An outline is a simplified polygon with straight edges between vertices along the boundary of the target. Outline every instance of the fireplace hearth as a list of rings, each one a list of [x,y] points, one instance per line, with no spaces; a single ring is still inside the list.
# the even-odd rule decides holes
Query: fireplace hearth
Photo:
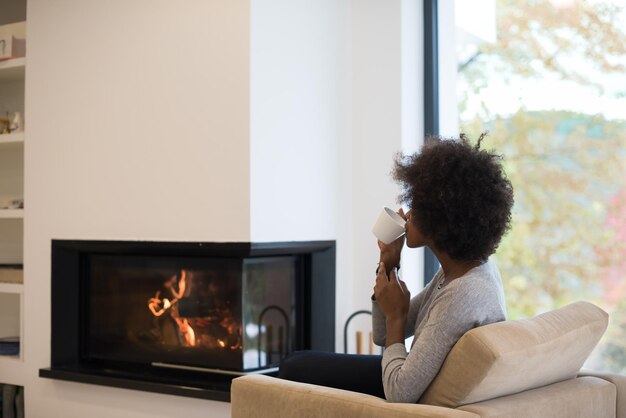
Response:
[[[335,241],[260,243],[207,243],[52,240],[52,328],[51,367],[40,371],[40,377],[228,401],[232,377],[246,373],[273,373],[284,356],[291,351],[306,349],[334,351],[335,267]]]

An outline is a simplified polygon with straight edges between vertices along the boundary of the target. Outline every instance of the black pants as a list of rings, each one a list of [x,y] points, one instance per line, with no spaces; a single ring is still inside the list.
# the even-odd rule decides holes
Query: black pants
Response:
[[[382,383],[382,370],[381,366],[382,356],[378,355],[358,355],[308,351],[297,351],[290,354],[281,362],[278,377],[283,379],[353,391],[385,398]]]

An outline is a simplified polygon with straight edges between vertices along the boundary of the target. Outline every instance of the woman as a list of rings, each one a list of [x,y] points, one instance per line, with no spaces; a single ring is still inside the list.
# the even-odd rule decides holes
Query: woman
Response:
[[[411,209],[406,215],[406,235],[388,245],[379,242],[380,260],[372,304],[374,337],[376,344],[386,346],[382,360],[383,384],[386,399],[395,402],[417,402],[438,372],[448,353],[461,336],[473,328],[506,319],[504,296],[498,268],[487,258],[494,253],[502,237],[509,227],[513,200],[513,190],[501,167],[499,157],[480,149],[481,137],[474,148],[463,134],[458,142],[430,137],[420,154],[397,160],[393,176],[403,185],[402,199]],[[400,263],[400,253],[405,239],[409,248],[428,246],[442,265],[428,286],[411,300],[405,283],[396,276]],[[414,337],[410,351],[405,350],[404,339],[410,336]]]
[[[489,258],[495,251],[504,233],[509,229],[513,202],[513,190],[501,167],[500,157],[480,148],[483,134],[474,147],[462,134],[459,140],[447,140],[436,137],[428,138],[419,154],[396,158],[393,177],[404,187],[400,199],[411,207],[406,216],[401,209],[398,213],[406,219],[406,235],[388,245],[378,242],[380,256],[372,300],[374,341],[385,348],[382,359],[378,356],[345,356],[334,354],[295,353],[284,361],[280,375],[285,378],[363,392],[385,397],[388,401],[416,403],[435,377],[450,350],[463,334],[473,328],[506,319],[503,289],[498,269]],[[428,245],[442,265],[430,282],[418,295],[411,299],[405,283],[399,279],[400,255],[406,239],[407,247],[416,248]],[[415,337],[408,353],[404,342],[410,336]]]

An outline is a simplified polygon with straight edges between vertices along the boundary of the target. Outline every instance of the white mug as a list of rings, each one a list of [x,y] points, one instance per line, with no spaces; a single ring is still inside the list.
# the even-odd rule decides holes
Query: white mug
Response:
[[[397,213],[388,207],[384,207],[380,213],[372,229],[373,234],[381,241],[386,244],[388,244],[394,241],[405,233],[405,225],[406,221]]]

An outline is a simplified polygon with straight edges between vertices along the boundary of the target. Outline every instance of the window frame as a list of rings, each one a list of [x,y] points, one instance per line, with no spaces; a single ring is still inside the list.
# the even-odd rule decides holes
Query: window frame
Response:
[[[438,0],[423,0],[424,53],[423,61],[424,67],[424,138],[433,135],[439,135],[439,64],[438,37],[439,33],[438,28]],[[430,282],[439,268],[440,264],[436,257],[430,248],[424,247],[424,287]]]

